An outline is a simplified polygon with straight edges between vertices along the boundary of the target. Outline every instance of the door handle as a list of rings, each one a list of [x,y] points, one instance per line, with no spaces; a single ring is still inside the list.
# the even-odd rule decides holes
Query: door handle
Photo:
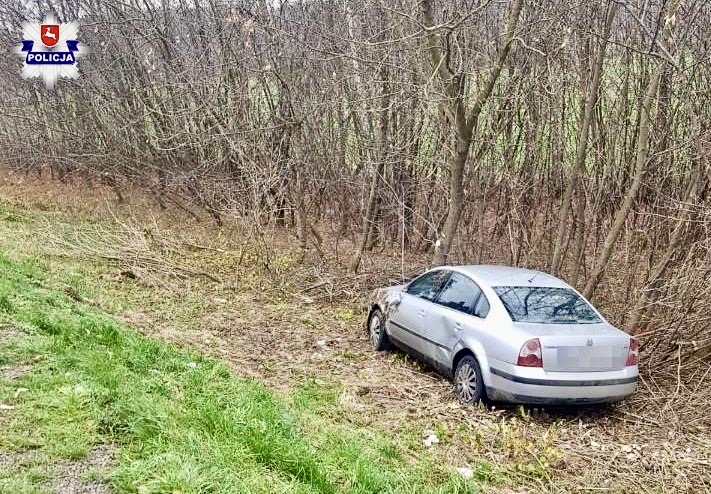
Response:
[[[456,324],[455,322],[454,329],[457,331],[461,331],[463,328],[462,324],[458,322]]]
[[[426,311],[424,310],[420,310],[418,313],[418,314],[420,317],[424,317],[426,315]]]

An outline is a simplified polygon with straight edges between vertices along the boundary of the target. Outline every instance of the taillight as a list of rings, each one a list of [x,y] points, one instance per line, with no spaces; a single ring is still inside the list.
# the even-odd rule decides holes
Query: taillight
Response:
[[[517,363],[518,366],[533,367],[543,367],[542,353],[540,341],[536,338],[527,341],[522,347],[519,353]]]
[[[625,366],[633,366],[638,365],[639,361],[639,349],[637,340],[633,338],[630,339],[628,354],[627,359]]]

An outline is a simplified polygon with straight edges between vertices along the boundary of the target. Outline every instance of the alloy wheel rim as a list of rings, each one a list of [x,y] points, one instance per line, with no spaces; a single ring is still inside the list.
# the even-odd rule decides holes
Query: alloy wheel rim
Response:
[[[457,393],[461,400],[467,402],[472,401],[476,391],[477,383],[477,378],[476,373],[471,365],[465,362],[459,369],[457,373],[456,386]]]
[[[370,326],[370,330],[371,340],[374,346],[376,346],[379,344],[381,331],[380,328],[380,317],[376,315],[371,318]]]

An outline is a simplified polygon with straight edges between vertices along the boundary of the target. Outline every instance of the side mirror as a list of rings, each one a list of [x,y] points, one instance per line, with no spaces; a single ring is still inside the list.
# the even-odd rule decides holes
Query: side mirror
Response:
[[[398,294],[394,296],[393,300],[391,301],[391,305],[396,306],[400,304],[402,300],[402,293],[398,293]]]

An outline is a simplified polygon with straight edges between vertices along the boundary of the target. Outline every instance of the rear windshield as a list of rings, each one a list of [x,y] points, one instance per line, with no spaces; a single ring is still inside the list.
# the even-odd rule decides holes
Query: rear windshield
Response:
[[[602,322],[589,304],[572,290],[565,288],[537,287],[521,287],[503,286],[493,288],[500,298],[513,321],[520,322],[558,324],[589,324]]]

